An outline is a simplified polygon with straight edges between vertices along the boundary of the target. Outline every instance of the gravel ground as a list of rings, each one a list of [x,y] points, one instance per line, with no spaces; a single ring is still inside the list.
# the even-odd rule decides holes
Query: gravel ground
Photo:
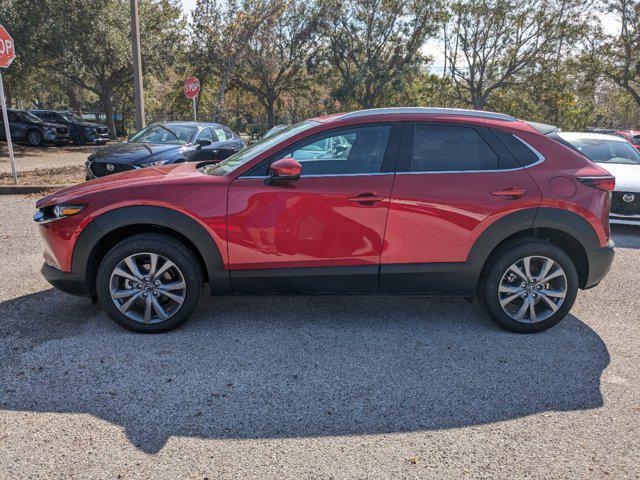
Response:
[[[39,275],[41,244],[31,220],[34,198],[0,196],[2,251],[0,285],[0,478],[392,478],[640,478],[640,229],[617,228],[614,235],[619,246],[613,270],[598,288],[581,293],[571,315],[555,328],[537,335],[522,336],[499,330],[479,307],[463,301],[392,297],[249,297],[204,299],[196,315],[179,331],[152,337],[122,331],[88,301],[54,291]]]
[[[16,171],[21,172],[39,169],[47,169],[61,167],[73,166],[84,167],[84,163],[89,155],[101,147],[92,145],[82,146],[51,146],[44,148],[33,148],[22,145],[18,145],[14,144],[14,149],[16,164]],[[11,166],[6,147],[6,143],[0,143],[0,173],[11,173]]]

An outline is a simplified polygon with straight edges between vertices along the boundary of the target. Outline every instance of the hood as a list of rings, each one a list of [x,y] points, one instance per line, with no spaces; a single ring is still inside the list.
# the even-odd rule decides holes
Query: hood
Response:
[[[114,163],[137,163],[148,159],[156,154],[165,153],[171,153],[179,151],[184,145],[138,143],[128,142],[124,142],[104,147],[88,158],[92,161],[100,161]]]
[[[95,179],[57,191],[39,200],[36,204],[36,208],[63,203],[83,202],[90,201],[89,196],[100,194],[110,195],[116,190],[125,190],[131,187],[137,192],[141,191],[140,187],[155,185],[161,185],[163,192],[173,182],[181,184],[190,182],[227,183],[228,179],[222,176],[218,177],[204,174],[197,170],[197,163],[182,163],[172,165],[133,170]]]
[[[616,178],[615,187],[615,191],[634,192],[640,193],[640,165],[617,164],[609,163],[598,163],[599,166],[605,169]]]
[[[70,125],[83,127],[88,128],[96,128],[94,129],[103,128],[107,128],[106,125],[87,122],[69,122]]]

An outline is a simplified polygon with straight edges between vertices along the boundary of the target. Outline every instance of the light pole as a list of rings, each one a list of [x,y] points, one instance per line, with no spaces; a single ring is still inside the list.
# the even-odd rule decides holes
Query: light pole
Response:
[[[131,12],[131,32],[133,52],[134,80],[134,89],[136,120],[136,129],[139,131],[145,127],[144,97],[143,88],[143,79],[141,66],[140,38],[138,8],[138,0],[130,0]]]

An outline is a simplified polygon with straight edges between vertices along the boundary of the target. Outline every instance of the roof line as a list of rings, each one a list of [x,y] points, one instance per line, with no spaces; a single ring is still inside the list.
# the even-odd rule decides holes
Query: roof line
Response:
[[[391,107],[389,108],[382,108],[361,110],[344,114],[338,119],[345,119],[361,117],[370,115],[389,114],[410,114],[433,115],[443,115],[460,116],[485,118],[512,122],[517,120],[516,118],[505,114],[484,111],[454,108],[424,107]]]

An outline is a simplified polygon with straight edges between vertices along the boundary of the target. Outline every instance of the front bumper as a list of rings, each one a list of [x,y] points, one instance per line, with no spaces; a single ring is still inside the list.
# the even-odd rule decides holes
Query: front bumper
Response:
[[[44,278],[54,287],[68,294],[82,296],[89,296],[91,295],[85,278],[76,274],[68,272],[64,272],[53,266],[45,262],[41,268],[41,272]]]
[[[594,287],[604,278],[610,269],[614,258],[614,249],[615,245],[613,240],[609,240],[608,244],[604,247],[599,248],[587,254],[589,271],[587,280],[584,288],[586,289]]]

